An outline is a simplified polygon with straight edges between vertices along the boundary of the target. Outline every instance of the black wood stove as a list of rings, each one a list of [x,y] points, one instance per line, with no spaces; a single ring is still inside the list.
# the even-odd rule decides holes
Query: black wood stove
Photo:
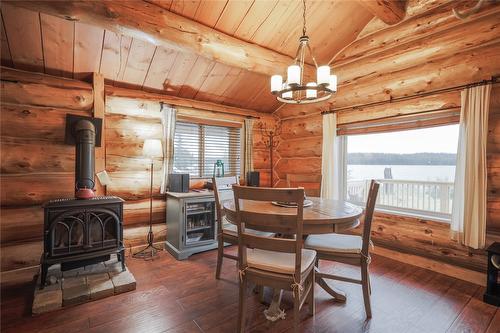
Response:
[[[122,265],[122,269],[125,270],[125,260],[123,240],[123,199],[112,196],[97,197],[94,192],[94,151],[95,146],[100,146],[100,140],[102,123],[100,119],[68,115],[66,121],[66,143],[76,145],[75,198],[58,199],[47,202],[44,206],[44,252],[41,258],[41,287],[45,286],[48,269],[51,265],[60,264],[63,271],[88,265],[108,260],[111,254],[116,253]]]

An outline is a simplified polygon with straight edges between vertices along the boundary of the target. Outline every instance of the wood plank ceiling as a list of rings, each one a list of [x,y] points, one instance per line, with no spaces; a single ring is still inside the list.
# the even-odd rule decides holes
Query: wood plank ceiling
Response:
[[[1,12],[1,61],[3,65],[25,70],[43,72],[53,75],[83,79],[88,78],[91,72],[101,72],[111,84],[161,92],[181,97],[213,102],[267,112],[274,110],[280,105],[269,92],[269,78],[264,75],[225,65],[191,53],[184,53],[156,46],[150,43],[79,22],[70,21],[2,3]],[[293,57],[295,53],[302,23],[302,0],[198,0],[180,1],[148,0],[151,4],[178,14],[235,37]],[[319,1],[307,1],[307,28],[318,63],[326,63],[339,51],[354,39],[373,16],[355,1],[341,0]]]

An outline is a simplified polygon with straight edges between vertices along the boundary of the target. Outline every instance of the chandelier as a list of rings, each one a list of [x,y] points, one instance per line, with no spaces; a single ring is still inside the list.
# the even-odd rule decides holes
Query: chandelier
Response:
[[[329,99],[337,90],[337,76],[330,73],[330,69],[329,65],[318,66],[309,43],[309,38],[306,34],[306,2],[303,0],[303,26],[302,35],[299,39],[299,44],[294,63],[287,68],[287,79],[284,83],[282,75],[273,75],[271,78],[271,93],[275,95],[278,101],[291,104],[300,104],[315,103]],[[304,85],[304,75],[306,51],[308,51],[316,68],[316,82],[309,82]]]

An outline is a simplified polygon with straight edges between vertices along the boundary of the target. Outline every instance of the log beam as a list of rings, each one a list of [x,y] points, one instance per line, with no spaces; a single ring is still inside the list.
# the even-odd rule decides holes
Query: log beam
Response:
[[[217,113],[221,113],[244,116],[246,117],[263,118],[271,118],[270,114],[247,109],[223,105],[215,103],[183,98],[175,96],[168,95],[148,92],[106,85],[105,90],[106,96],[115,97],[120,97],[140,100],[142,104],[145,101],[164,102],[164,103],[182,107],[205,110]]]
[[[461,0],[456,2],[454,1],[446,2],[441,5],[430,10],[408,18],[396,26],[389,26],[372,33],[359,38],[344,49],[334,56],[332,60],[335,66],[342,66],[348,63],[357,62],[367,57],[374,56],[378,56],[391,49],[399,50],[409,48],[410,50],[417,44],[422,41],[433,40],[435,34],[450,33],[454,33],[458,30],[461,30],[458,39],[465,38],[472,38],[473,43],[476,32],[485,33],[486,24],[481,28],[476,26],[469,29],[469,25],[482,20],[486,17],[491,16],[498,16],[499,7],[492,4],[488,4],[479,12],[471,16],[465,21],[456,19],[451,11],[458,3],[467,6],[470,2]],[[444,53],[449,54],[457,51],[451,51],[445,48]],[[495,27],[492,27],[492,34],[495,34]],[[489,40],[488,36],[483,36],[484,40]],[[451,37],[448,41],[454,41]],[[463,33],[465,29],[467,33]]]
[[[404,19],[405,15],[405,5],[404,0],[357,0],[360,4],[374,15],[380,19],[385,23],[391,25],[398,23]]]
[[[3,1],[6,3],[70,20],[86,23],[152,43],[183,52],[191,52],[224,64],[267,75],[271,75],[286,71],[286,67],[294,60],[290,57],[249,42],[244,41],[228,35],[184,17],[168,11],[156,5],[141,1]]]
[[[57,77],[43,74],[24,71],[0,66],[1,82],[0,96],[3,103],[7,103],[38,106],[76,110],[90,111],[94,104],[92,85],[85,82]]]

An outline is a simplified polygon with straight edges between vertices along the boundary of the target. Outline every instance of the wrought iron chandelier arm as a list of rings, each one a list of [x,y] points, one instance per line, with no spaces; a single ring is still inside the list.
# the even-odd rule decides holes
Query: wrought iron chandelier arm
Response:
[[[302,46],[301,42],[300,44],[299,42],[294,60],[294,64],[297,64],[299,62]]]
[[[312,51],[312,49],[309,43],[306,44],[306,45],[309,51],[314,64],[317,69],[318,67],[318,65],[316,60]]]
[[[300,76],[299,86],[302,85],[303,85],[304,79],[304,48],[302,47],[300,63],[300,69],[301,67]]]

